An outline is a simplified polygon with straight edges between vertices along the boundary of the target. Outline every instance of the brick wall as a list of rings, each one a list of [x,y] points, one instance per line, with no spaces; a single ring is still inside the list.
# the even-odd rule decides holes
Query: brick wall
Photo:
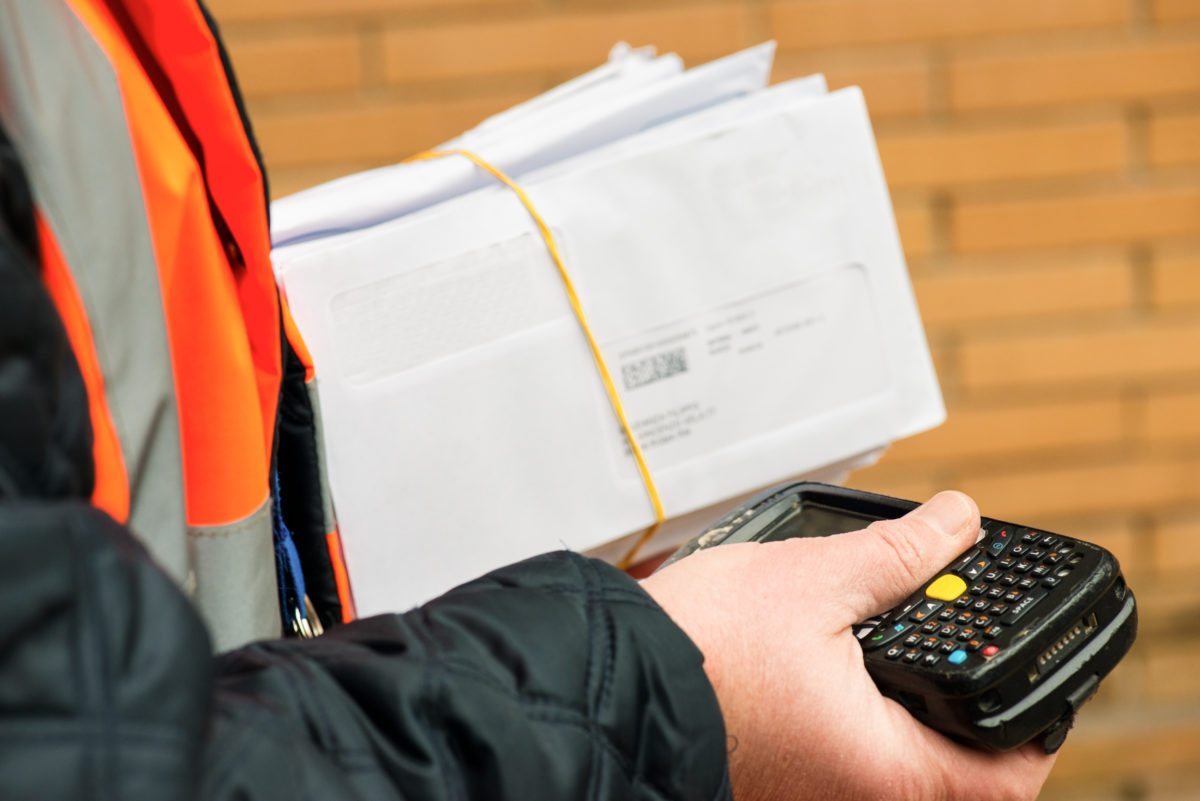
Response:
[[[860,84],[871,108],[909,262],[950,411],[944,427],[895,446],[879,465],[853,476],[854,485],[921,499],[942,486],[966,489],[988,514],[1095,539],[1118,554],[1141,601],[1142,631],[1135,650],[1083,714],[1042,797],[1063,800],[1200,799],[1200,0],[490,0],[208,0],[229,42],[278,196],[344,173],[394,161],[452,136],[480,119],[599,63],[617,39],[677,51],[692,65],[767,38],[779,41],[777,80],[822,70],[833,87]]]

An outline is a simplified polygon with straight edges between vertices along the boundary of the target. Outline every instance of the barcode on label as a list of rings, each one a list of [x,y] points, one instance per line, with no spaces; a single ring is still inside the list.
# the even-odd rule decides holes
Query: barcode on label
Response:
[[[685,348],[678,348],[630,363],[622,365],[622,376],[626,390],[631,390],[687,371],[688,367]]]

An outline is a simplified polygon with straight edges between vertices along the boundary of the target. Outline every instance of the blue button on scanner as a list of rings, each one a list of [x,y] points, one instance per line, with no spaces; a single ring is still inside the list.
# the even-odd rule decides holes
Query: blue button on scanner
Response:
[[[948,655],[947,660],[950,664],[959,665],[966,661],[968,655],[967,652],[960,649],[955,651]]]

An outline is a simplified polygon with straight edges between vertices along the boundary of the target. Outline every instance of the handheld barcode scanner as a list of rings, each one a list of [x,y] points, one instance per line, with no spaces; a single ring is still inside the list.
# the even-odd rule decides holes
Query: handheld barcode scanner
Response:
[[[1025,526],[983,517],[980,539],[905,602],[854,629],[863,649],[866,668],[883,694],[897,701],[922,722],[959,741],[990,750],[1005,751],[1039,738],[1047,754],[1060,748],[1078,710],[1131,647],[1136,634],[1136,605],[1113,555],[1094,544]],[[738,507],[677,551],[663,566],[704,548],[730,543],[832,535],[860,529],[875,520],[897,518],[919,505],[913,501],[804,481],[777,487]]]

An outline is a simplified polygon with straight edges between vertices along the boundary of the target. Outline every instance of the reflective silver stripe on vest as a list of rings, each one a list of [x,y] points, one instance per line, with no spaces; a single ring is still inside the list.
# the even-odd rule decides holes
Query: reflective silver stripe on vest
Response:
[[[164,569],[188,588],[195,581],[196,599],[213,627],[214,642],[232,646],[253,638],[278,636],[280,629],[270,515],[267,506],[232,525],[187,532],[178,416],[162,297],[139,175],[116,72],[101,49],[64,0],[0,0],[0,117],[24,162],[36,201],[60,245],[85,307],[105,385],[105,396],[120,444],[130,488],[130,525]]]
[[[327,459],[324,442],[324,435],[317,382],[315,377],[306,383],[306,391],[309,398],[314,420],[313,433],[316,446],[317,464],[322,505],[323,525],[322,531],[327,534],[336,529],[336,519],[332,501],[332,493],[328,478]]]
[[[196,586],[193,598],[212,634],[214,648],[219,651],[236,647],[252,640],[278,636],[280,632],[279,601],[276,586],[276,569],[271,527],[271,502],[269,498],[256,512],[238,523],[211,527],[197,527],[189,530],[189,549],[196,576]]]
[[[130,524],[159,562],[178,581],[187,574],[184,501],[179,429],[161,292],[140,182],[116,75],[105,54],[73,13],[61,0],[0,0],[0,52],[3,86],[0,112],[24,161],[36,201],[57,239],[86,309],[105,386],[106,399],[120,444],[130,488]]]

